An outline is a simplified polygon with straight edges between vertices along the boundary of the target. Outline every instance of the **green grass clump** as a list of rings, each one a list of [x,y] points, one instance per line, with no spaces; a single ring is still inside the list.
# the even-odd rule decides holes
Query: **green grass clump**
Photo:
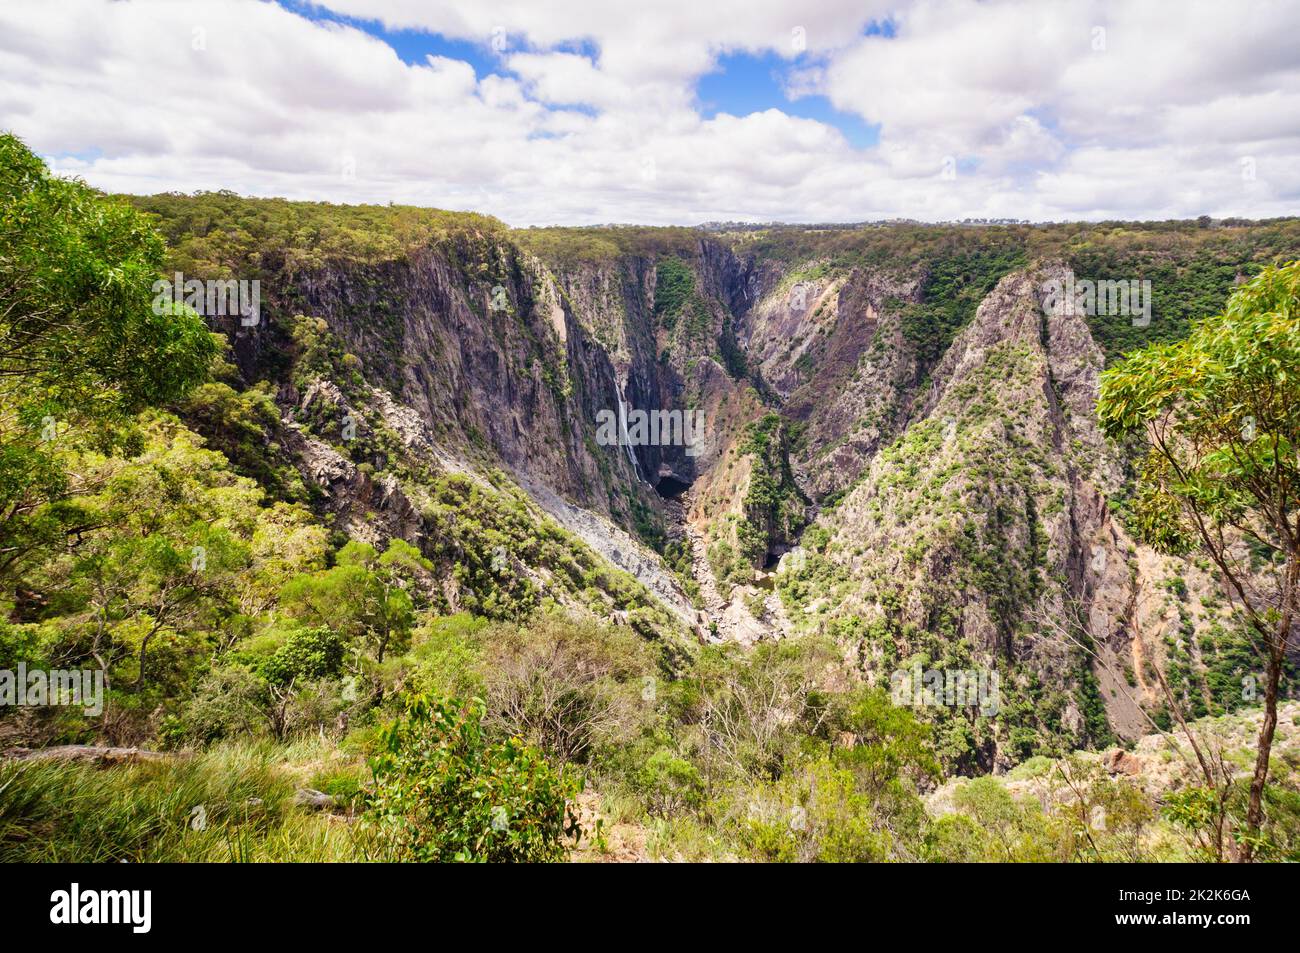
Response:
[[[291,802],[297,783],[283,761],[289,751],[266,742],[241,742],[221,745],[203,753],[104,769],[83,763],[11,762],[0,766],[0,862],[123,862],[341,861],[366,859],[345,818],[295,808]]]

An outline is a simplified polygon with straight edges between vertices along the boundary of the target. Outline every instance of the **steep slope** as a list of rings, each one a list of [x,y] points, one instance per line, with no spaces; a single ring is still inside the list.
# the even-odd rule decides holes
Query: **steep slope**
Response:
[[[972,770],[1141,733],[1165,705],[1157,672],[1200,714],[1232,707],[1225,691],[1243,664],[1229,612],[1205,568],[1160,558],[1130,541],[1120,519],[1128,490],[1122,453],[1104,443],[1093,419],[1099,369],[1133,334],[1108,319],[1043,312],[1042,286],[1072,273],[1046,250],[1094,269],[1150,268],[1166,277],[1149,338],[1176,336],[1187,320],[1180,289],[1199,302],[1225,295],[1232,276],[1295,240],[1291,227],[1172,230],[881,227],[718,232],[624,228],[509,230],[486,218],[394,208],[329,210],[296,204],[201,195],[137,200],[160,215],[177,267],[200,277],[257,276],[263,281],[264,319],[254,327],[214,318],[234,343],[238,389],[269,386],[280,418],[265,453],[302,471],[318,508],[359,539],[402,536],[443,561],[449,603],[520,612],[541,598],[635,624],[651,637],[754,641],[820,631],[840,640],[849,669],[878,682],[905,665],[998,670],[1005,704],[997,721],[966,711],[941,711],[949,762]],[[625,420],[642,413],[692,415],[692,439],[633,438]],[[554,549],[529,545],[562,530],[585,555],[557,574]],[[600,423],[611,414],[621,422],[614,441]],[[1213,269],[1199,266],[1204,247],[1213,248]],[[610,566],[634,577],[626,592]]]
[[[796,463],[801,485],[817,500],[843,490],[862,470],[884,440],[896,435],[918,384],[918,360],[901,327],[902,305],[919,295],[919,278],[898,278],[875,271],[858,271],[832,278],[812,270],[812,276],[788,275],[780,292],[764,298],[747,324],[749,347],[759,353],[761,373],[783,400],[783,414],[799,424],[804,438]]]
[[[1093,409],[1103,357],[1081,315],[1044,311],[1043,288],[1069,277],[1069,270],[1057,263],[1016,273],[1001,281],[938,363],[903,435],[874,458],[858,485],[820,518],[781,573],[779,585],[800,628],[834,633],[869,678],[880,681],[899,668],[994,669],[1002,675],[1003,711],[996,723],[971,711],[944,713],[957,754],[986,768],[1012,763],[1043,747],[1062,751],[1105,743],[1115,733],[1128,738],[1149,729],[1148,713],[1165,704],[1149,666],[1167,667],[1167,647],[1186,654],[1229,623],[1211,578],[1192,564],[1162,558],[1131,541],[1109,505],[1121,490],[1121,461],[1098,432]],[[1182,589],[1175,599],[1167,585],[1175,578]]]

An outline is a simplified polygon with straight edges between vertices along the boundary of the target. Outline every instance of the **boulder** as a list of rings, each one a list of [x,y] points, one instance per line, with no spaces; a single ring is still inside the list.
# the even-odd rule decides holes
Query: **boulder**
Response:
[[[327,794],[308,788],[300,788],[293,794],[292,803],[296,806],[304,807],[314,810],[327,810],[336,806],[335,798]]]

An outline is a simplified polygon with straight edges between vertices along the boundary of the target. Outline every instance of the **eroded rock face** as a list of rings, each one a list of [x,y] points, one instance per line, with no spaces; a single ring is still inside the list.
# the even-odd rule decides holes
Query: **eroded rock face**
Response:
[[[723,342],[734,340],[740,316],[762,289],[762,278],[724,245],[703,238],[677,260],[690,272],[693,291],[675,327],[654,308],[660,257],[631,255],[561,268],[547,266],[506,241],[488,238],[464,248],[426,248],[381,264],[317,268],[268,294],[268,313],[280,316],[236,341],[236,358],[247,380],[274,379],[283,418],[280,442],[341,530],[377,546],[397,536],[424,548],[431,540],[420,476],[458,471],[485,486],[503,478],[526,489],[539,508],[645,587],[685,626],[703,628],[696,608],[647,542],[663,538],[665,499],[680,495],[721,458],[758,404],[750,382],[722,361]],[[608,445],[598,439],[599,414],[675,413],[671,437]],[[532,565],[519,570],[546,589],[550,568]],[[321,341],[337,339],[339,347],[322,367]]]
[[[360,360],[370,380],[383,386],[446,443],[459,444],[464,440],[490,452],[502,465],[525,472],[589,506],[607,510],[609,503],[597,464],[585,444],[582,422],[615,400],[613,367],[603,350],[592,345],[561,304],[559,292],[550,277],[509,248],[500,249],[503,261],[482,278],[454,268],[443,256],[427,251],[373,273],[327,272],[304,279],[302,290],[307,308],[327,318],[330,328]]]
[[[335,515],[339,525],[355,538],[374,545],[398,537],[419,546],[424,537],[423,521],[396,478],[391,474],[363,469],[324,440],[304,432],[291,413],[283,422],[283,442],[305,476],[320,492],[325,508]],[[331,417],[342,420],[360,419],[360,413],[350,405],[336,386],[327,381],[317,381],[307,390],[298,409],[304,411],[325,404]],[[377,407],[396,411],[390,399],[376,391],[371,394]]]
[[[918,282],[868,273],[857,273],[827,290],[833,292],[820,306],[834,321],[820,334],[821,340],[805,361],[809,371],[806,379],[790,396],[787,411],[792,418],[804,422],[808,436],[807,447],[797,460],[797,467],[812,498],[822,499],[849,486],[883,444],[894,437],[905,423],[918,391],[918,362],[900,324],[900,306],[917,295]]]
[[[1073,530],[1068,503],[1074,488],[1069,463],[1059,457],[1061,421],[1054,405],[1050,360],[1042,339],[1042,317],[1032,276],[1020,274],[1005,278],[979,308],[971,325],[961,332],[932,373],[930,390],[918,399],[913,418],[902,439],[875,458],[863,483],[836,510],[835,535],[846,565],[865,583],[855,595],[876,600],[892,594],[902,623],[931,632],[946,623],[984,654],[1022,658],[1029,648],[1016,634],[1026,612],[1042,600],[1053,565],[1065,557]]]
[[[614,565],[628,573],[652,592],[686,625],[693,628],[698,624],[697,612],[681,590],[680,583],[667,571],[658,556],[605,517],[569,503],[547,488],[525,483],[524,488],[537,503],[563,527],[576,535]]]
[[[1134,544],[1111,514],[1109,500],[1123,491],[1121,461],[1099,432],[1094,409],[1103,356],[1082,316],[1044,310],[1045,287],[1070,278],[1063,264],[1041,264],[1002,277],[946,348],[923,359],[908,334],[907,313],[923,299],[921,271],[780,264],[703,237],[670,253],[628,253],[601,260],[544,263],[504,241],[454,254],[428,249],[383,265],[319,270],[299,279],[292,307],[322,319],[357,361],[360,390],[323,378],[281,388],[287,448],[343,528],[358,538],[423,540],[421,502],[387,472],[383,451],[362,463],[325,438],[319,422],[366,417],[423,466],[482,478],[498,467],[543,510],[644,586],[699,637],[756,641],[822,631],[840,639],[859,676],[880,683],[910,652],[975,666],[1002,666],[1012,697],[1052,698],[1035,716],[1070,745],[1138,735],[1161,700],[1147,667],[1163,665],[1170,626],[1190,626],[1190,653],[1218,611],[1193,607],[1187,620],[1168,604],[1165,588],[1171,574],[1183,579],[1195,598],[1215,591],[1213,579]],[[623,409],[700,413],[696,444],[603,445],[596,439],[598,414]],[[820,539],[783,556],[799,539],[754,509],[752,489],[773,463],[787,463]],[[714,580],[709,553],[717,542],[736,544],[744,520],[768,535],[758,560],[725,586]],[[753,590],[764,563],[780,561],[780,580],[816,575],[822,588],[791,605]],[[697,605],[647,543],[666,536],[684,543],[701,595]],[[782,417],[782,461],[760,461],[745,447],[749,424],[773,412]],[[690,290],[673,314],[656,309],[656,287],[671,268],[688,271]],[[985,767],[1008,763],[1017,756],[1007,731],[981,740]],[[251,333],[236,344],[244,367],[265,359],[269,339]]]
[[[1150,728],[1143,713],[1160,702],[1136,670],[1159,653],[1160,626],[1143,607],[1160,600],[1166,562],[1131,540],[1108,511],[1107,496],[1119,489],[1120,462],[1101,436],[1094,413],[1102,356],[1081,316],[1045,313],[1040,292],[1047,282],[1066,278],[1065,266],[1049,265],[1006,276],[989,295],[931,372],[929,389],[911,397],[910,418],[896,441],[873,455],[858,484],[837,508],[818,519],[830,538],[822,557],[835,567],[838,580],[826,599],[803,607],[813,629],[860,632],[856,620],[875,635],[861,644],[862,666],[874,677],[888,660],[919,652],[977,666],[1000,666],[1013,680],[1003,691],[1028,691],[1032,684],[1062,693],[1059,704],[1040,713],[1076,745],[1096,744],[1110,731],[1131,738]],[[994,737],[988,766],[1011,761],[1005,738]],[[1086,708],[1098,702],[1106,718],[1088,717]],[[1192,621],[1198,633],[1209,619]]]

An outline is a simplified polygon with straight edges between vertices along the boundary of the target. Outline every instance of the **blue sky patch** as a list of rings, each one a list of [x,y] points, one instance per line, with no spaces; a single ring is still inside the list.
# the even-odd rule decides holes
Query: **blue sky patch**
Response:
[[[803,65],[802,58],[792,61],[769,52],[764,54],[734,53],[720,56],[714,71],[702,77],[697,86],[697,97],[701,113],[708,119],[722,113],[740,117],[774,108],[789,115],[818,121],[838,128],[853,147],[864,149],[879,142],[879,125],[867,123],[862,117],[838,111],[825,96],[811,95],[792,100],[786,97],[784,82],[790,71]]]
[[[874,20],[870,21],[863,30],[863,35],[870,36],[881,36],[892,39],[896,34],[896,25],[890,17],[880,21]]]
[[[389,30],[377,21],[344,16],[298,0],[278,0],[281,6],[293,13],[315,22],[329,22],[342,24],[358,29],[388,44],[403,62],[409,65],[425,66],[429,55],[449,58],[470,63],[479,79],[491,74],[508,75],[500,56],[492,47],[492,37],[487,36],[480,42],[447,38],[438,34],[413,29]],[[511,38],[506,37],[507,49],[520,49],[520,44],[510,42]]]

